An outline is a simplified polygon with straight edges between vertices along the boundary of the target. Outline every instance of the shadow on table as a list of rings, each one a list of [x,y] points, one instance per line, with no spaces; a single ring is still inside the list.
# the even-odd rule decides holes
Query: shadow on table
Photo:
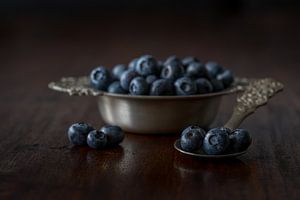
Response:
[[[253,163],[248,164],[245,162],[237,158],[223,159],[214,160],[208,159],[190,158],[185,156],[179,155],[175,155],[173,166],[175,170],[179,172],[179,175],[182,179],[194,177],[196,176],[201,178],[204,182],[217,181],[221,181],[227,179],[238,179],[243,181],[248,180],[251,175],[256,172],[256,165]]]

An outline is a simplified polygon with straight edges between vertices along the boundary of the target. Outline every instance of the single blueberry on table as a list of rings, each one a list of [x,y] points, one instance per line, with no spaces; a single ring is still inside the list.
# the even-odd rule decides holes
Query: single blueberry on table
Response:
[[[112,71],[113,78],[119,80],[121,75],[122,75],[123,72],[127,70],[127,69],[126,65],[122,64],[119,64],[115,66]]]
[[[153,82],[150,87],[150,95],[153,96],[160,96],[171,95],[175,94],[175,91],[172,82],[166,79],[158,79]]]
[[[195,82],[197,86],[197,92],[198,94],[202,94],[209,93],[213,91],[213,87],[209,80],[208,80],[205,78],[197,78]]]
[[[197,86],[195,82],[191,78],[187,77],[184,77],[177,79],[174,84],[175,86],[177,96],[178,95],[183,96],[188,95],[192,95],[197,93]]]
[[[103,132],[96,130],[94,130],[90,132],[87,137],[87,143],[89,147],[96,149],[104,149],[107,145],[107,134],[106,136]]]
[[[105,125],[107,126],[103,126],[100,130],[102,132],[107,136],[107,146],[109,146],[109,147],[117,145],[123,141],[124,137],[124,133],[120,127],[119,126]]]
[[[213,87],[213,90],[214,92],[218,92],[224,89],[224,87],[223,82],[216,79],[211,79],[210,81]]]
[[[216,155],[224,153],[227,149],[229,145],[230,141],[229,140],[229,129],[225,128],[221,127],[223,128],[216,128],[209,130],[205,136],[202,147],[204,151],[205,152],[210,155]]]
[[[150,75],[146,77],[146,82],[150,85],[155,81],[159,78],[158,77],[154,75]]]
[[[203,143],[203,140],[205,136],[205,131],[199,127],[197,126],[189,126],[182,132],[180,140],[181,148],[186,151],[191,152],[200,149]]]
[[[136,58],[132,60],[128,65],[128,69],[135,71],[136,69],[136,64],[138,60],[138,58]]]
[[[170,79],[168,80],[174,81],[178,78],[183,76],[184,74],[184,70],[183,65],[179,62],[170,62],[169,64],[165,65],[161,71],[161,78]]]
[[[102,66],[101,66],[92,70],[92,71],[90,75],[90,79],[91,85],[95,88],[99,90],[106,90],[112,79],[111,75],[109,71],[109,70]]]
[[[208,73],[206,68],[204,64],[197,62],[193,62],[189,64],[186,69],[186,75],[189,77],[199,78],[202,77],[207,77]]]
[[[158,72],[157,62],[152,56],[148,55],[145,55],[141,57],[137,60],[136,67],[136,69],[137,73],[143,76],[151,75],[153,74],[157,74]]]
[[[127,94],[127,90],[126,92],[122,87],[120,83],[120,81],[116,81],[112,83],[111,83],[108,88],[108,92],[111,93],[123,94]]]
[[[71,125],[68,130],[68,138],[72,144],[73,143],[75,145],[86,145],[87,143],[87,135],[88,135],[90,131],[94,130],[94,128],[90,125],[86,123],[82,122],[80,122]]]
[[[223,69],[222,65],[221,65],[216,62],[212,61],[208,61],[205,65],[206,68],[209,74],[212,78],[216,78],[218,74],[222,73],[223,71]]]
[[[134,71],[129,69],[124,72],[122,74],[120,78],[120,83],[122,87],[125,91],[129,91],[129,87],[131,80],[137,76],[139,75]]]
[[[234,77],[231,71],[229,70],[224,70],[224,72],[220,73],[222,74],[217,75],[217,80],[223,81],[222,82],[225,88],[229,87],[233,82],[234,81]]]
[[[130,83],[129,90],[130,94],[135,95],[145,95],[149,93],[149,85],[143,77],[135,77]]]
[[[250,145],[252,141],[252,139],[248,131],[244,129],[236,129],[229,135],[230,143],[230,150],[234,152],[240,152],[246,150]]]
[[[182,59],[182,63],[184,67],[188,67],[189,64],[195,62],[200,63],[200,62],[197,58],[190,56],[188,56]]]
[[[182,65],[182,63],[180,59],[175,55],[171,55],[173,56],[169,56],[165,61],[163,65],[166,66],[170,64],[171,63],[176,63],[178,65]]]

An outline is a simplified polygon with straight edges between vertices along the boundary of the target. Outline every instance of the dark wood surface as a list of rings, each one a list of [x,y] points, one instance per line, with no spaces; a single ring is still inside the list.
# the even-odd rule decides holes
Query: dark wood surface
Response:
[[[261,13],[250,15],[205,18],[194,15],[188,16],[150,15],[104,16],[96,19],[86,18],[63,19],[23,17],[11,20],[3,19],[0,31],[0,122],[0,199],[87,199],[91,198],[104,199],[298,199],[300,195],[300,95],[299,68],[300,62],[299,15],[295,13]],[[110,67],[115,64],[127,62],[132,58],[145,53],[152,54],[160,59],[172,54],[183,55],[195,55],[205,60],[214,59],[232,69],[238,76],[257,77],[272,77],[282,81],[286,86],[284,91],[273,98],[267,106],[261,108],[241,125],[252,133],[254,141],[248,153],[237,159],[217,161],[194,159],[180,154],[172,146],[179,133],[172,135],[146,135],[127,134],[123,143],[118,148],[100,151],[86,147],[78,148],[69,144],[66,134],[69,125],[78,121],[86,121],[100,128],[103,124],[98,112],[95,97],[72,97],[46,89],[49,81],[57,80],[62,76],[77,76],[87,74],[95,66],[102,64]],[[234,96],[224,99],[214,126],[221,125],[229,118],[234,101]]]

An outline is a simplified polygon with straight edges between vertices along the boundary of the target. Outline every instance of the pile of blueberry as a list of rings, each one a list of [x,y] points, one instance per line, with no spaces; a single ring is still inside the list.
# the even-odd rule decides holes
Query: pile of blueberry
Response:
[[[218,128],[214,128],[210,130],[206,133],[204,130],[197,126],[189,126],[182,132],[180,140],[180,144],[182,149],[189,152],[193,152],[197,151],[201,149],[206,153],[210,155],[216,155],[228,153],[235,153],[243,151],[247,149],[251,143],[252,140],[249,132],[244,129],[237,129],[233,131],[227,128],[223,127]]]
[[[123,141],[124,137],[124,134],[121,128],[117,126],[113,126],[109,125],[104,126],[99,130],[94,129],[92,126],[86,123],[82,122],[78,123],[76,123],[71,125],[68,130],[68,137],[71,143],[75,145],[87,145],[92,148],[97,149],[101,149],[118,145],[119,143]]]
[[[169,95],[180,95],[182,96],[217,92],[227,88],[231,85],[234,79],[233,75],[230,70],[226,69],[220,64],[211,61],[204,63],[194,57],[187,57],[180,59],[175,56],[171,56],[163,62],[156,60],[152,55],[144,55],[131,61],[128,65],[120,64],[116,65],[110,72],[106,67],[100,66],[92,70],[90,77],[91,85],[96,89],[113,93],[136,95],[150,95],[154,96]]]

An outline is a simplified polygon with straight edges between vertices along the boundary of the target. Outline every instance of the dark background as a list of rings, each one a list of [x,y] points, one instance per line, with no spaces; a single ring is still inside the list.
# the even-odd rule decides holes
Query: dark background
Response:
[[[13,78],[19,79],[13,74],[21,69],[32,67],[26,71],[22,72],[23,76],[28,76],[34,79],[43,78],[45,84],[62,76],[88,74],[93,67],[100,65],[111,67],[118,63],[127,63],[135,57],[145,54],[151,54],[160,59],[164,59],[168,56],[174,54],[179,56],[194,55],[203,61],[210,60],[215,60],[234,71],[238,76],[272,76],[281,80],[284,78],[276,75],[290,73],[284,81],[292,81],[288,76],[294,76],[299,72],[299,24],[299,1],[293,0],[260,0],[250,1],[226,0],[198,1],[194,0],[180,1],[162,0],[130,1],[98,1],[94,0],[80,1],[63,0],[59,1],[43,1],[31,0],[27,1],[15,0],[0,1],[0,53],[2,74],[6,74],[1,81],[19,82]],[[269,70],[264,70],[267,65]]]

